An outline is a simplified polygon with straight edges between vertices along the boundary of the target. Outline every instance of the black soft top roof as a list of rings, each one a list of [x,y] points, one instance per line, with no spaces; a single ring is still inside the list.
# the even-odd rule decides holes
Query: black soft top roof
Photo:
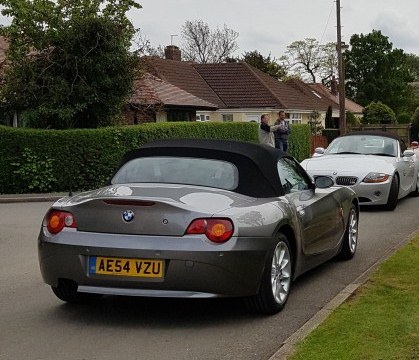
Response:
[[[207,158],[228,161],[235,164],[239,172],[239,182],[238,187],[233,191],[246,195],[254,197],[273,197],[282,195],[282,190],[277,169],[277,162],[279,158],[286,157],[291,157],[287,154],[269,146],[240,141],[228,140],[192,139],[164,139],[151,142],[144,145],[140,148],[129,152],[123,156],[121,163],[116,171],[127,162],[133,159],[141,157],[162,156],[173,156]]]

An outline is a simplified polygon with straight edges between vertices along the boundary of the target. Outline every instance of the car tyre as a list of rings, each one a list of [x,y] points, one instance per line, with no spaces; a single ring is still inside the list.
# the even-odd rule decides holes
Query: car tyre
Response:
[[[251,311],[266,315],[271,315],[279,312],[284,307],[289,295],[291,287],[293,270],[293,261],[291,248],[287,239],[281,232],[277,237],[277,242],[275,247],[268,257],[262,277],[259,291],[256,295],[246,298],[248,308]]]
[[[340,252],[339,257],[344,260],[348,260],[352,258],[355,254],[357,246],[358,238],[358,234],[359,214],[354,203],[352,205],[349,212],[347,225],[345,233],[343,239],[342,247]]]
[[[389,195],[387,203],[384,208],[387,210],[391,211],[395,209],[397,205],[398,199],[399,187],[399,183],[398,176],[394,173],[393,178],[391,183]]]
[[[53,293],[61,300],[65,302],[77,304],[93,302],[101,297],[101,295],[97,294],[81,293],[77,291],[77,285],[75,282],[62,280],[61,282],[60,280],[57,287],[51,286]]]
[[[413,197],[418,197],[419,195],[419,180],[418,178],[416,182],[415,189],[409,194]]]

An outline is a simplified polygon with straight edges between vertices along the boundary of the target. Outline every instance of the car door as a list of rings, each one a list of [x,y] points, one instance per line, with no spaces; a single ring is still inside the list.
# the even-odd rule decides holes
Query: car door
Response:
[[[299,225],[304,254],[309,255],[321,253],[337,246],[344,231],[344,226],[341,206],[330,189],[318,189],[314,190],[311,180],[301,167],[292,159],[287,158],[283,158],[278,161],[278,170],[280,179],[286,198],[290,206],[294,209],[297,221]]]

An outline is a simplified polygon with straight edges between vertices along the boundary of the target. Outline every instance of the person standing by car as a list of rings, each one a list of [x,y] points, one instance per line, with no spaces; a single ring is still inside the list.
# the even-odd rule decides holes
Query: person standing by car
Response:
[[[275,147],[275,145],[274,132],[279,129],[279,125],[275,125],[271,126],[269,124],[269,115],[264,113],[261,117],[261,123],[260,123],[258,135],[259,139],[259,143]]]
[[[285,119],[285,112],[281,110],[281,111],[278,112],[278,118],[275,123],[275,125],[279,125],[278,130],[275,131],[275,147],[282,151],[287,152],[288,148],[288,137],[291,132],[291,129],[288,123]]]

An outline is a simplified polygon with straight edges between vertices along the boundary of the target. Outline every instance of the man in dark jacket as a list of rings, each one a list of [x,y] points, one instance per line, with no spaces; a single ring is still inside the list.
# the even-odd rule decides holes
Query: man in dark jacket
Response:
[[[285,152],[287,152],[288,148],[288,137],[291,132],[291,129],[288,123],[285,119],[285,112],[281,110],[281,111],[278,112],[278,118],[275,123],[275,125],[278,125],[278,129],[276,130],[274,135],[275,139],[275,147]]]

